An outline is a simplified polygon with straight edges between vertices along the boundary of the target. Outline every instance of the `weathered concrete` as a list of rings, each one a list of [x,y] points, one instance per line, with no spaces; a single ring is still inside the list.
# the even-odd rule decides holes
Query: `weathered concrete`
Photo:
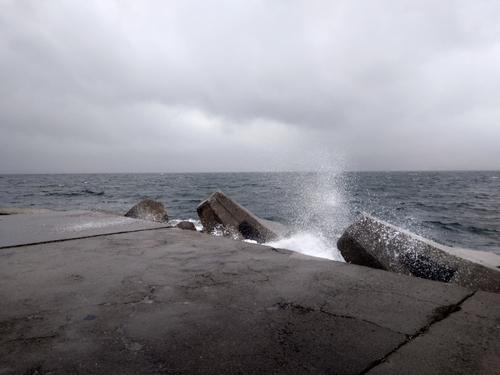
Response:
[[[55,210],[45,208],[25,207],[0,207],[0,215],[5,215],[24,214],[28,214],[46,212],[54,211]]]
[[[216,191],[199,204],[197,208],[197,212],[206,232],[213,233],[214,231],[221,232],[224,236],[236,239],[249,239],[254,240],[260,243],[276,240],[288,235],[289,231],[286,227],[279,223],[266,220],[259,218],[235,201],[220,191]]]
[[[90,211],[102,213],[110,215],[120,216],[124,216],[126,214],[123,212],[118,211],[114,211],[99,209],[93,209]]]
[[[323,260],[288,251],[178,229],[157,229],[20,247],[0,249],[0,374],[69,373],[92,374],[236,374],[361,374],[395,364],[407,374],[427,374],[428,367],[419,365],[424,361],[433,364],[436,373],[451,366],[440,361],[445,345],[473,369],[478,357],[483,365],[470,373],[500,374],[499,338],[500,302],[495,294],[483,293],[470,297],[473,291],[461,287],[338,262]],[[428,337],[429,348],[419,342]]]
[[[165,208],[163,203],[149,198],[143,199],[137,204],[130,209],[124,216],[132,218],[140,219],[155,222],[163,223],[168,221],[168,216]]]
[[[68,239],[116,233],[127,231],[134,231],[165,227],[170,226],[167,224],[162,224],[133,219],[120,216],[111,215],[93,211],[51,211],[34,214],[14,215],[0,216],[0,248],[10,246],[14,246],[63,240]]]
[[[448,247],[439,244],[375,218],[368,215],[361,215],[344,233],[337,243],[338,248],[346,262],[376,268],[383,269],[433,280],[452,283],[476,290],[483,290],[500,293],[500,256],[492,253]]]
[[[480,291],[468,299],[454,312],[447,318],[431,326],[424,334],[419,336],[393,353],[379,366],[368,372],[369,375],[412,374],[418,372],[423,374],[448,375],[471,375],[494,374],[500,373],[499,361],[500,355],[500,311],[494,307],[500,305],[500,295]]]

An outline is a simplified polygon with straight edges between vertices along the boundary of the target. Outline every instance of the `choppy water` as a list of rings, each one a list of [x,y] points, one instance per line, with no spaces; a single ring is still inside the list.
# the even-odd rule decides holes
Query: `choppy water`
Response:
[[[291,172],[287,173],[211,173],[189,174],[79,174],[47,175],[0,175],[0,206],[53,208],[58,210],[99,209],[125,212],[145,196],[164,202],[171,220],[197,220],[196,208],[200,201],[214,191],[220,189],[261,218],[278,221],[293,228],[294,235],[289,239],[273,245],[337,259],[336,241],[345,229],[362,211],[445,245],[500,253],[500,171],[491,172],[364,172],[320,173]]]

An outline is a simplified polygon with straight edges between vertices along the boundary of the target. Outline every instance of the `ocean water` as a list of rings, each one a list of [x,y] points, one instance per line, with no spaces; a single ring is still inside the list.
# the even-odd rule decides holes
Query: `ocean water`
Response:
[[[280,222],[292,228],[292,237],[268,244],[341,261],[336,242],[346,228],[360,213],[365,212],[442,244],[491,252],[500,254],[500,171],[482,172],[336,172],[222,173],[177,174],[82,174],[0,175],[0,206],[52,208],[58,210],[100,209],[125,212],[146,196],[161,201],[166,206],[170,221],[189,220],[201,227],[195,210],[199,202],[216,190],[221,190],[261,218]]]

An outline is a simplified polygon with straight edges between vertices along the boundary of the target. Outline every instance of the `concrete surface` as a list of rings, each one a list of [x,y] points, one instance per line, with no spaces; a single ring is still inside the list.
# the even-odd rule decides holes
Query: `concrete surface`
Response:
[[[500,293],[500,256],[492,253],[450,247],[439,244],[369,215],[364,214],[348,227],[337,243],[338,248],[346,262],[395,272],[433,280],[452,283],[475,290],[482,290]]]
[[[2,207],[4,206],[0,207],[0,215],[5,215],[26,214],[30,214],[44,212],[48,212],[53,211],[55,210],[45,208],[25,207]]]
[[[500,300],[498,295],[369,268],[309,257],[296,253],[175,228],[155,229],[33,245],[0,249],[0,374],[363,374],[370,373],[427,374],[431,373],[500,374]]]
[[[429,328],[425,334],[417,337],[388,357],[386,361],[367,373],[373,375],[412,374],[417,369],[423,374],[435,375],[476,374],[497,374],[500,370],[498,361],[500,357],[500,315],[498,309],[500,302],[500,295],[480,291],[463,303],[458,311]]]
[[[0,216],[0,248],[5,247],[47,242],[115,233],[151,229],[164,227],[168,227],[168,224],[161,224],[94,211],[50,211],[32,214],[12,215],[4,215]]]

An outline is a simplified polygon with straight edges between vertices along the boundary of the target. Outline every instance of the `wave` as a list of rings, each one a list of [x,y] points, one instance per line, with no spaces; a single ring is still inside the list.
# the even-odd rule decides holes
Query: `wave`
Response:
[[[105,194],[105,192],[103,191],[96,192],[89,189],[85,189],[83,192],[87,194],[92,195],[101,196]]]
[[[87,189],[77,192],[56,192],[42,191],[41,194],[45,196],[60,197],[70,197],[89,196],[87,195],[96,196],[101,196],[105,195],[105,191],[95,191],[88,189]]]

